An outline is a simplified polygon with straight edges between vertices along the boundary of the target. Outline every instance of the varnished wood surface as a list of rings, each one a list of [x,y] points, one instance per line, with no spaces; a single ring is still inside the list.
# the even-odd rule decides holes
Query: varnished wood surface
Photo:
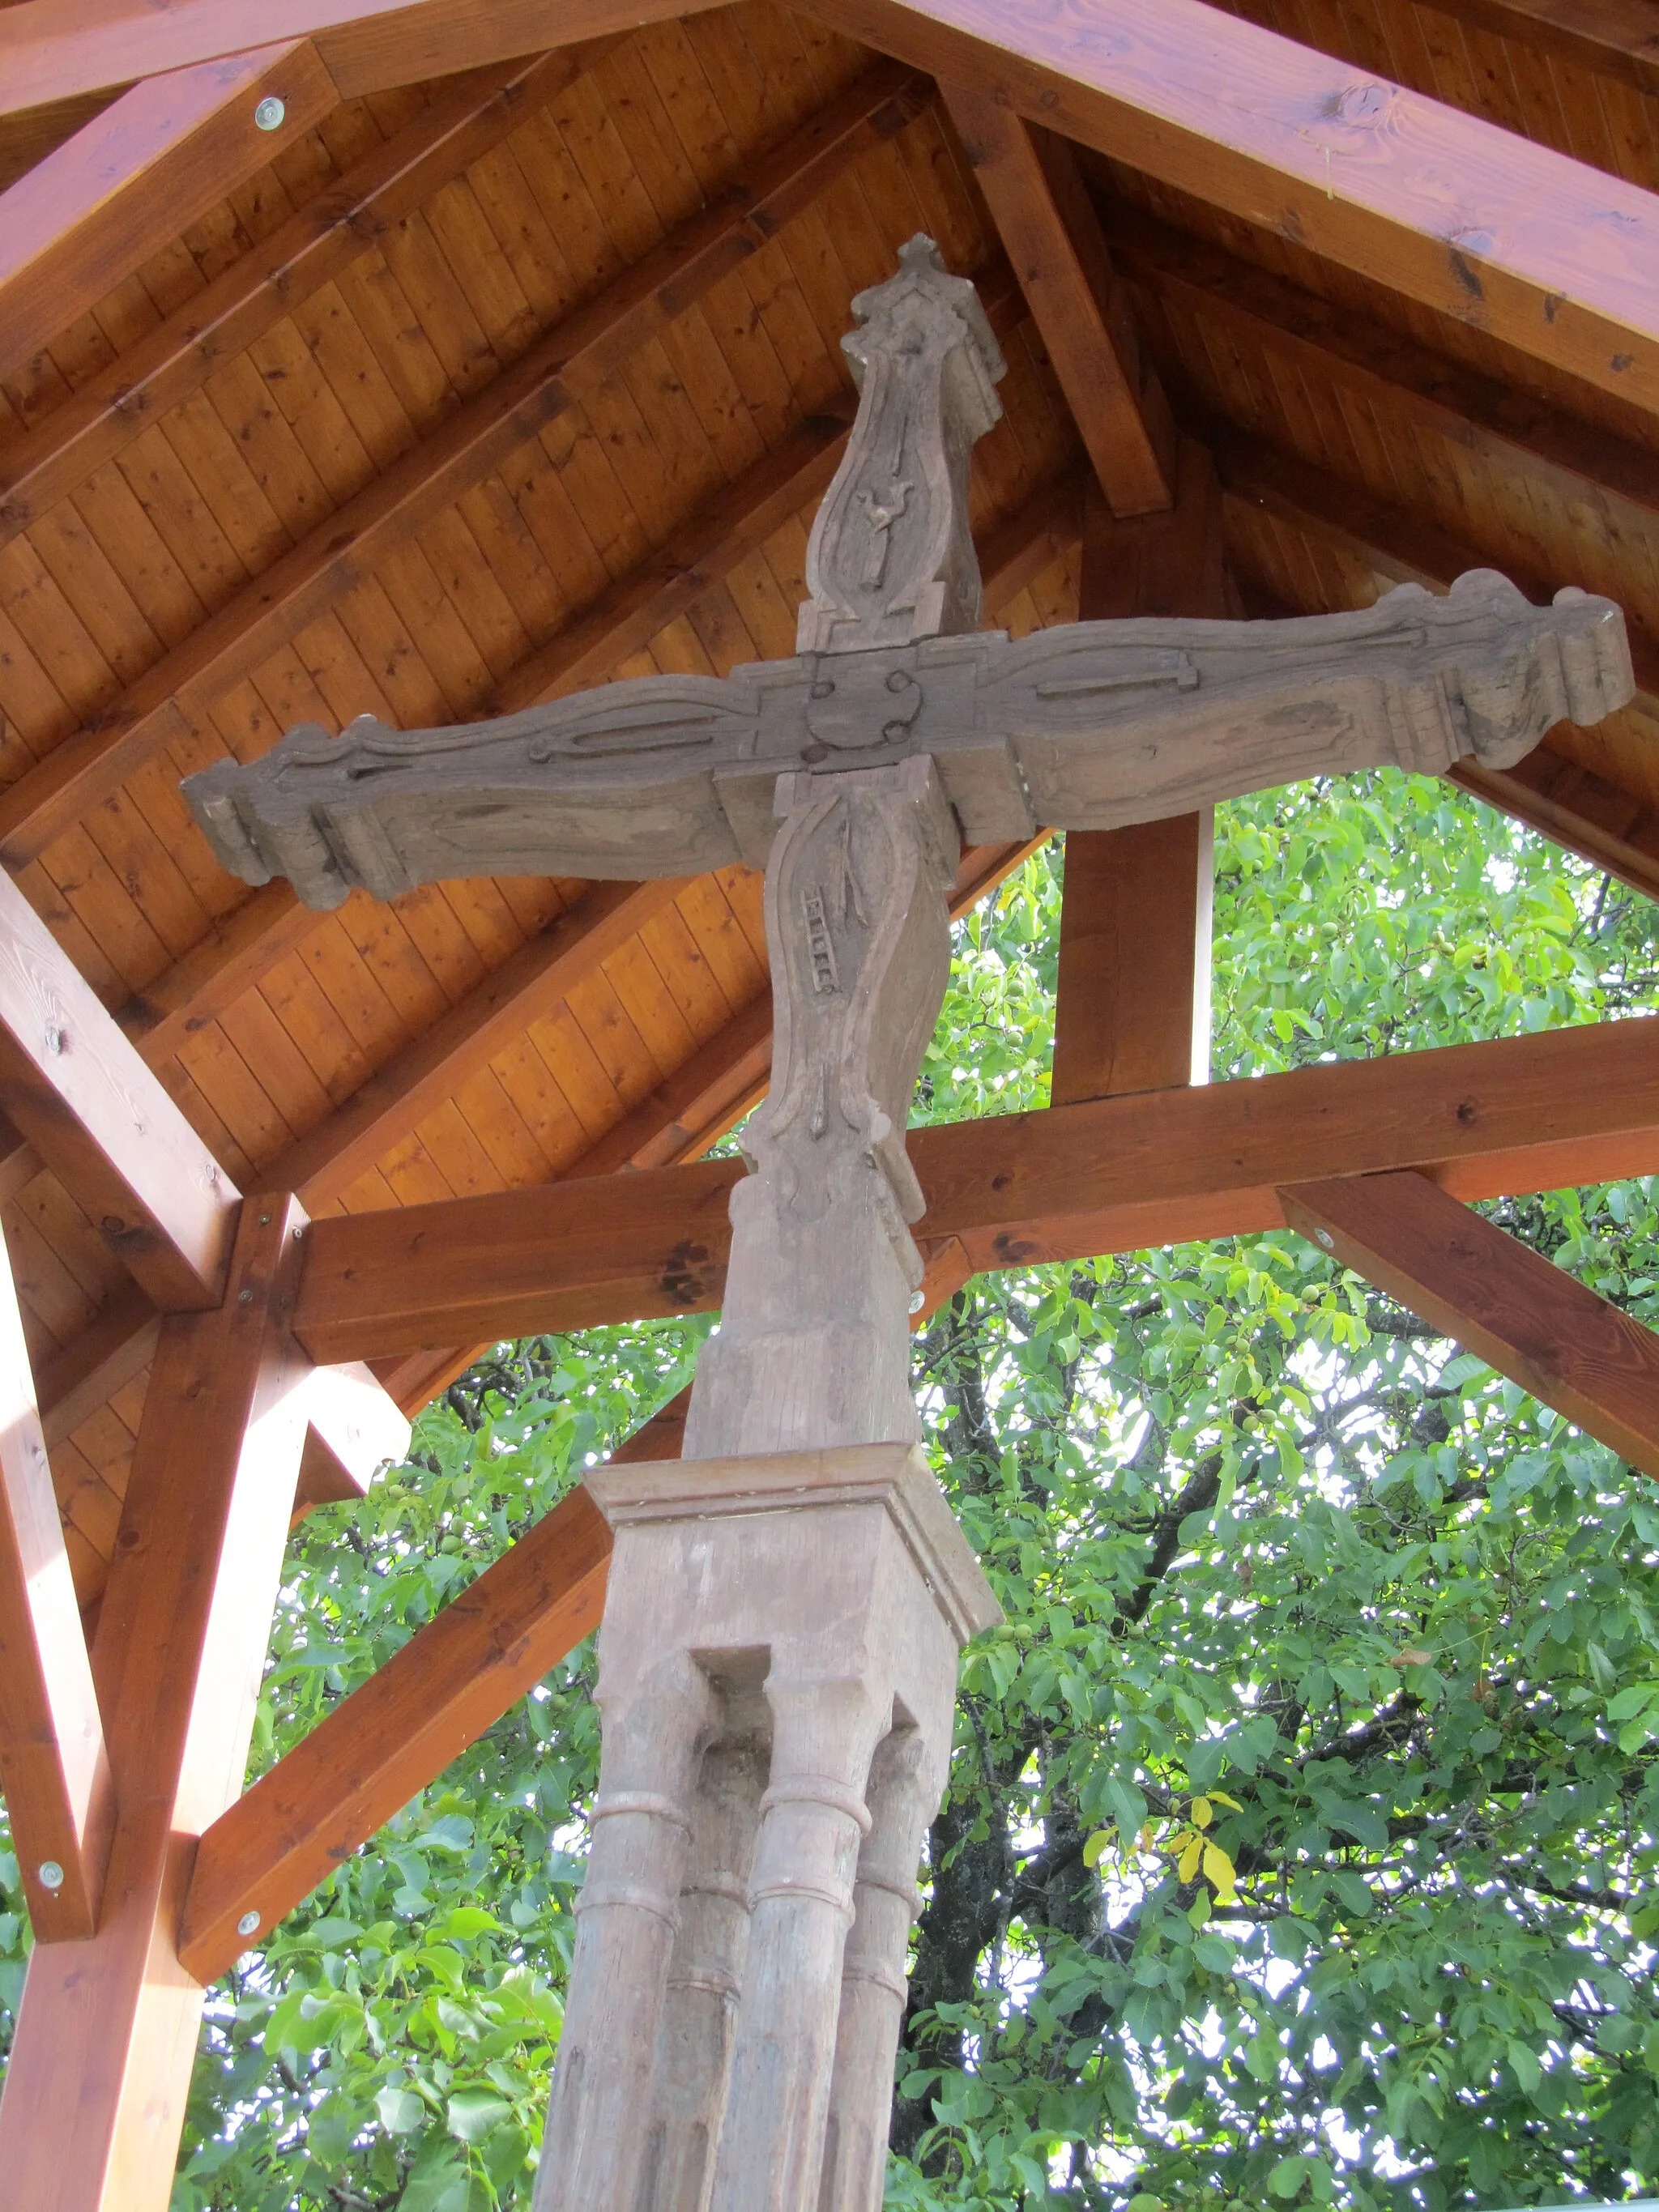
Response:
[[[599,1624],[611,1547],[610,1529],[584,1490],[578,1488],[440,1613],[210,1826],[202,1839],[185,1905],[179,1953],[185,1970],[204,1983],[222,1975],[247,1943],[237,1923],[251,1910],[268,1929],[444,1769]]]
[[[91,1937],[95,1927],[114,1809],[100,1715],[31,1376],[20,1310],[9,1264],[0,1252],[0,1783],[36,1943]],[[59,1871],[55,1886],[42,1884],[41,1869],[54,1864]]]
[[[46,2212],[164,2212],[195,2049],[203,1992],[176,1963],[175,1941],[191,1844],[240,1790],[304,1436],[302,1382],[307,1367],[285,1328],[302,1252],[298,1207],[246,1218],[234,1256],[232,1296],[214,1313],[173,1316],[166,1323],[109,1588],[101,1608],[93,1658],[118,1807],[100,1932],[89,1941],[36,1946],[31,1957],[0,2103],[0,2165],[15,2202]]]
[[[1099,482],[1115,514],[1130,516],[1159,512],[1175,504],[1175,435],[1166,401],[1149,362],[1143,356],[1133,317],[1068,143],[1030,123],[983,93],[946,84],[946,102],[1066,395]]]
[[[1395,1173],[1288,1187],[1280,1194],[1289,1224],[1650,1476],[1659,1474],[1659,1336],[1534,1250],[1459,1203],[1419,1174]]]
[[[959,1238],[975,1273],[1243,1233],[1282,1224],[1282,1184],[1412,1167],[1465,1200],[1559,1187],[1659,1170],[1659,1025],[1650,1020],[1615,1023],[1183,1090],[1161,1091],[915,1132],[908,1149],[928,1202],[917,1238]],[[725,1207],[738,1164],[709,1163],[316,1224],[295,1328],[315,1359],[346,1358],[715,1307],[731,1238]]]
[[[240,1194],[12,883],[0,878],[0,1107],[82,1202],[122,1263],[161,1307],[179,1310],[216,1305],[222,1291]]]
[[[308,40],[300,40],[139,82],[0,196],[0,374],[7,374],[106,294],[113,284],[338,105],[337,88]],[[256,106],[264,99],[277,100],[285,112],[277,128],[266,132],[254,122]]]
[[[1469,314],[1520,349],[1650,407],[1659,403],[1659,204],[1648,194],[1378,77],[1356,79],[1351,67],[1191,0],[1068,0],[1060,9],[1014,10],[994,0],[815,0],[815,12],[844,33],[1011,102],[1024,113],[1113,157],[1266,225],[1291,226],[1307,247],[1447,313]]]

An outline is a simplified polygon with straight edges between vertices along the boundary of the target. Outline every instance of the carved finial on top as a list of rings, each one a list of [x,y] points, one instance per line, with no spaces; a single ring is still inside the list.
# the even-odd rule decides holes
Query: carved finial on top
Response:
[[[946,274],[938,246],[920,234],[900,249],[898,274],[853,301],[859,327],[842,341],[861,398],[848,451],[816,519],[809,544],[806,574],[811,599],[800,610],[797,645],[802,653],[860,650],[975,629],[981,618],[981,581],[969,524],[967,481],[969,451],[1003,411],[994,389],[1006,366],[971,282]]]

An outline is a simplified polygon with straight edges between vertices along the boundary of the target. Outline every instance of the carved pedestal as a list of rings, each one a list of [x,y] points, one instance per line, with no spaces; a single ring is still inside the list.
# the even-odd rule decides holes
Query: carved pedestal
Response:
[[[948,1770],[959,1646],[999,1617],[994,1598],[919,1449],[880,1444],[805,1453],[620,1466],[588,1478],[616,1539],[599,1660],[604,1747],[592,1850],[537,2197],[537,2212],[870,2212],[878,2205],[917,1859]]]

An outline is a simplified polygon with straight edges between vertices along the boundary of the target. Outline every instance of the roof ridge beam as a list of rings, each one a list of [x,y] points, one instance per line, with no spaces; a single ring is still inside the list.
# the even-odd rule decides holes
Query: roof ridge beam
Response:
[[[15,869],[27,864],[167,744],[192,733],[185,702],[206,707],[371,572],[374,560],[464,493],[514,448],[565,411],[724,276],[746,260],[864,152],[896,134],[933,96],[933,87],[903,65],[881,62],[761,161],[751,182],[737,182],[568,316],[219,609],[114,701],[0,795],[0,858]]]
[[[374,245],[379,236],[499,142],[619,42],[605,40],[472,72],[448,88],[427,109],[317,195],[131,349],[77,389],[9,452],[0,469],[0,545],[7,544],[262,335]]]

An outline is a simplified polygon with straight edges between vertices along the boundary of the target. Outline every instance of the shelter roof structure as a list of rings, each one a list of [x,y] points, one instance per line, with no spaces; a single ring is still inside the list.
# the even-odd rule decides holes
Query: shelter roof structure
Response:
[[[314,914],[281,881],[251,892],[216,866],[178,786],[223,753],[255,758],[298,721],[428,726],[508,712],[626,674],[708,674],[793,652],[808,528],[851,424],[850,302],[921,229],[976,284],[1008,363],[1002,422],[975,451],[971,500],[989,618],[1017,635],[1085,613],[1330,613],[1491,566],[1538,599],[1579,585],[1624,606],[1638,695],[1593,731],[1561,725],[1513,769],[1455,769],[1468,789],[1650,896],[1659,892],[1659,15],[1653,0],[838,0],[688,8],[667,0],[17,0],[0,9],[0,1209],[76,1604],[95,1627],[123,1527],[135,1449],[172,1316],[229,1313],[233,1237],[310,1225],[280,1322],[321,1374],[353,1361],[339,1409],[310,1397],[299,1505],[347,1493],[384,1442],[492,1336],[718,1304],[732,1162],[697,1162],[765,1089],[772,1022],[758,875],[738,866],[688,882],[458,882]],[[926,1133],[915,1145],[933,1298],[979,1268],[1283,1223],[1290,1185],[1297,1223],[1340,1220],[1344,1255],[1431,1298],[1432,1219],[1407,1251],[1331,1193],[1344,1178],[1428,1178],[1454,1200],[1659,1169],[1659,1052],[1643,1023],[1229,1086],[1188,1085],[1204,937],[1197,881],[1139,847],[1079,855],[1066,912],[1085,946],[1100,881],[1137,879],[1153,951],[1133,964],[1064,953],[1054,1115]],[[342,1796],[337,1739],[209,1832],[181,1941],[198,1978],[223,1968],[246,1911],[279,1912],[592,1623],[605,1540],[581,1500],[353,1727],[386,1753]],[[1652,1350],[1620,1340],[1619,1448],[1659,1457]],[[953,893],[964,912],[1032,848],[970,848]],[[511,1665],[492,1637],[541,1607]]]

